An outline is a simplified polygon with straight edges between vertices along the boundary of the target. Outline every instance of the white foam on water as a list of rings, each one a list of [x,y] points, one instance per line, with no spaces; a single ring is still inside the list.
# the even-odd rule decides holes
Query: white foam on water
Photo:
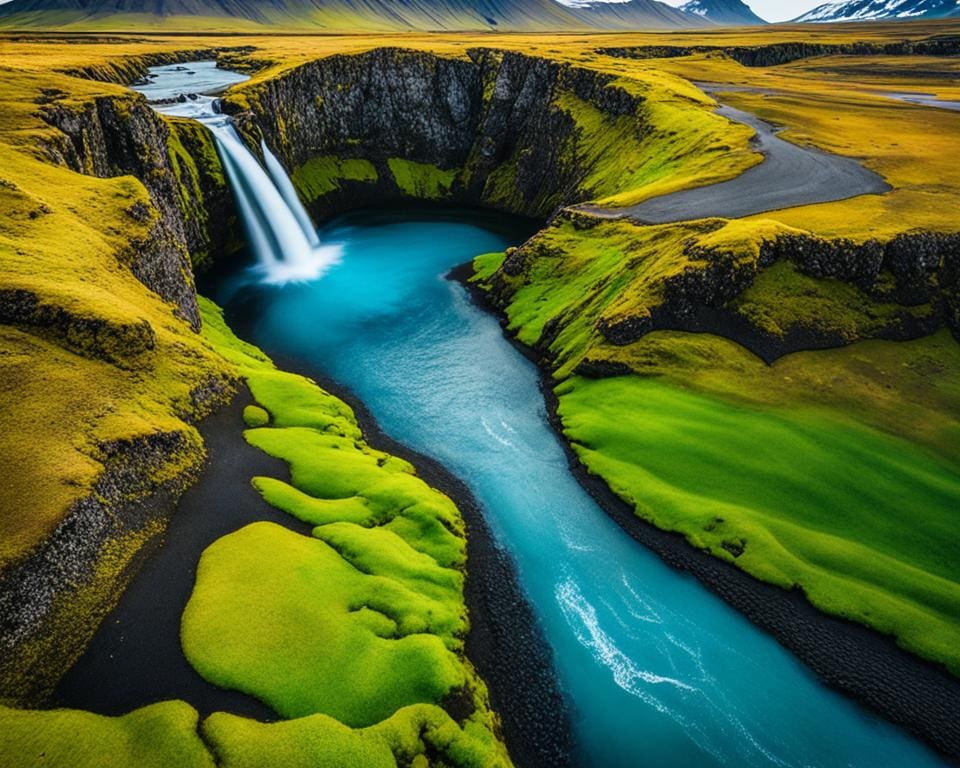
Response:
[[[502,445],[508,447],[512,447],[515,445],[508,439],[500,436],[491,428],[485,418],[481,418],[481,424],[489,436]]]
[[[621,651],[600,625],[595,608],[586,599],[575,582],[570,578],[557,585],[556,596],[567,619],[581,644],[593,650],[595,658],[611,670],[615,680],[622,689],[641,698],[661,711],[666,712],[670,709],[649,693],[640,683],[651,685],[667,685],[690,691],[695,689],[681,681],[638,668],[628,656]]]

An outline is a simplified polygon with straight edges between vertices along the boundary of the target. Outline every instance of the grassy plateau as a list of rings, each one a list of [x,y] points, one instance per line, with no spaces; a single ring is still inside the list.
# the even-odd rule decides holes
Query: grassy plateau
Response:
[[[0,458],[8,470],[0,487],[0,579],[35,561],[85,505],[104,503],[106,518],[124,524],[124,504],[190,485],[206,455],[196,424],[246,385],[257,403],[244,410],[248,443],[289,465],[289,477],[249,478],[266,502],[313,528],[309,537],[275,523],[254,523],[216,541],[203,554],[181,628],[182,651],[201,677],[269,703],[282,719],[265,724],[220,711],[204,719],[185,701],[160,702],[120,717],[42,708],[58,678],[76,659],[129,580],[137,552],[164,531],[161,518],[106,536],[88,570],[51,598],[40,628],[0,661],[0,765],[95,766],[107,752],[116,766],[491,766],[511,764],[484,684],[465,656],[466,528],[454,503],[417,477],[410,463],[368,446],[350,408],[308,379],[279,370],[263,353],[236,338],[213,303],[200,299],[198,324],[135,277],[136,258],[157,246],[165,215],[201,231],[218,222],[205,203],[225,182],[208,134],[183,119],[158,118],[156,153],[139,174],[93,162],[101,138],[92,127],[69,137],[64,128],[109,112],[124,126],[141,119],[142,98],[125,88],[151,64],[211,57],[252,74],[225,97],[240,112],[259,105],[268,83],[315,59],[391,46],[463,59],[475,48],[515,51],[602,74],[640,106],[617,117],[564,87],[552,92],[547,111],[572,125],[557,162],[574,182],[535,201],[556,217],[521,248],[476,258],[474,281],[504,313],[510,333],[540,354],[554,385],[563,432],[584,464],[647,521],[769,583],[801,590],[815,607],[890,634],[904,648],[960,674],[960,570],[956,544],[960,510],[960,347],[957,342],[957,260],[948,236],[960,233],[960,112],[910,104],[883,94],[906,91],[960,99],[957,57],[824,55],[771,66],[744,66],[726,49],[795,42],[881,44],[960,33],[957,21],[655,33],[258,34],[217,20],[217,35],[148,31],[0,35]],[[735,177],[763,160],[750,146],[751,129],[718,115],[701,82],[715,83],[719,99],[783,127],[782,138],[855,158],[887,180],[890,192],[734,219],[703,219],[651,226],[563,210],[565,203],[586,200],[613,209]],[[306,203],[389,181],[404,198],[443,201],[468,180],[473,166],[443,168],[410,156],[355,157],[323,151],[290,171]],[[518,157],[509,157],[489,176],[483,200],[500,209],[519,210]],[[223,258],[208,241],[165,243],[198,271]],[[615,55],[612,51],[654,46],[711,48],[657,59]],[[915,237],[908,270],[893,257],[897,236]],[[150,192],[161,177],[171,179],[175,199],[160,207]],[[137,476],[136,488],[115,490],[115,476]],[[850,257],[847,272],[818,263]],[[137,460],[149,445],[166,448]]]

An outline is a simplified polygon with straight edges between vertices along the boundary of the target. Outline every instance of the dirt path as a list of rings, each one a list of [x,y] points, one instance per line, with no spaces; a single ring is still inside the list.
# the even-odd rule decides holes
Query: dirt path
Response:
[[[723,104],[715,111],[731,120],[748,125],[757,132],[753,140],[755,148],[764,155],[764,160],[732,180],[660,196],[636,205],[620,208],[609,208],[593,205],[574,206],[575,209],[606,218],[626,218],[648,224],[666,223],[713,216],[735,218],[795,206],[841,200],[864,194],[876,194],[888,191],[890,187],[879,175],[865,168],[856,160],[826,152],[816,148],[800,146],[777,137],[779,130],[753,114]],[[748,90],[743,88],[698,84],[711,96],[715,91]]]

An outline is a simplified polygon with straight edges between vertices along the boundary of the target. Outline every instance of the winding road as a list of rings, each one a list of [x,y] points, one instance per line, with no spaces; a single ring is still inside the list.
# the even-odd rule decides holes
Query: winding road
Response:
[[[856,160],[809,147],[794,144],[778,137],[779,130],[754,114],[721,104],[715,112],[731,120],[748,125],[757,132],[752,141],[757,151],[764,155],[763,161],[730,180],[702,187],[684,190],[654,198],[632,206],[611,208],[587,204],[570,208],[604,218],[625,218],[645,224],[658,224],[710,217],[736,218],[796,206],[841,200],[864,194],[876,194],[889,191],[890,187],[881,176],[865,168]],[[707,92],[741,90],[736,87],[697,85]]]

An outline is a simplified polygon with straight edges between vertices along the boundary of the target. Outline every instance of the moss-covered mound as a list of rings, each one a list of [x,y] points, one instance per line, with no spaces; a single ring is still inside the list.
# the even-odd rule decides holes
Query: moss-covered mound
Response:
[[[588,471],[600,477],[645,520],[685,535],[689,541],[765,580],[787,588],[800,587],[815,606],[893,634],[902,646],[960,672],[954,650],[960,640],[960,569],[949,544],[960,497],[960,391],[955,296],[960,237],[924,233],[865,243],[818,238],[771,220],[730,221],[710,220],[651,227],[562,216],[518,250],[477,258],[474,279],[505,312],[511,332],[541,353],[554,375],[563,430]]]
[[[463,591],[466,545],[464,523],[452,501],[417,478],[410,463],[366,446],[351,409],[306,378],[278,370],[257,349],[237,340],[225,325],[218,308],[201,299],[205,336],[237,367],[271,425],[246,431],[247,442],[290,464],[291,482],[263,476],[252,480],[267,502],[315,526],[310,538],[271,523],[254,523],[213,543],[199,561],[196,586],[182,618],[182,642],[187,659],[211,682],[258,696],[288,719],[322,713],[349,727],[373,727],[409,705],[423,705],[417,715],[439,728],[453,714],[484,754],[484,764],[508,761],[482,684],[463,654],[463,641],[469,626]],[[329,728],[329,719],[319,719],[314,726]]]
[[[304,377],[277,370],[259,350],[233,337],[216,305],[200,299],[205,338],[232,371],[245,378],[259,405],[246,407],[247,420],[259,425],[245,433],[248,442],[291,464],[291,483],[268,477],[251,479],[269,503],[316,526],[309,537],[269,522],[253,523],[213,543],[200,558],[195,588],[182,619],[182,645],[189,662],[209,681],[257,696],[288,720],[268,725],[220,712],[199,723],[196,711],[184,702],[162,702],[114,719],[66,709],[47,712],[0,708],[0,749],[5,767],[44,764],[75,767],[101,764],[106,754],[115,765],[355,766],[444,765],[477,768],[511,765],[483,684],[464,654],[463,642],[469,626],[463,591],[466,548],[464,523],[452,501],[420,480],[409,463],[366,446],[351,408]]]

